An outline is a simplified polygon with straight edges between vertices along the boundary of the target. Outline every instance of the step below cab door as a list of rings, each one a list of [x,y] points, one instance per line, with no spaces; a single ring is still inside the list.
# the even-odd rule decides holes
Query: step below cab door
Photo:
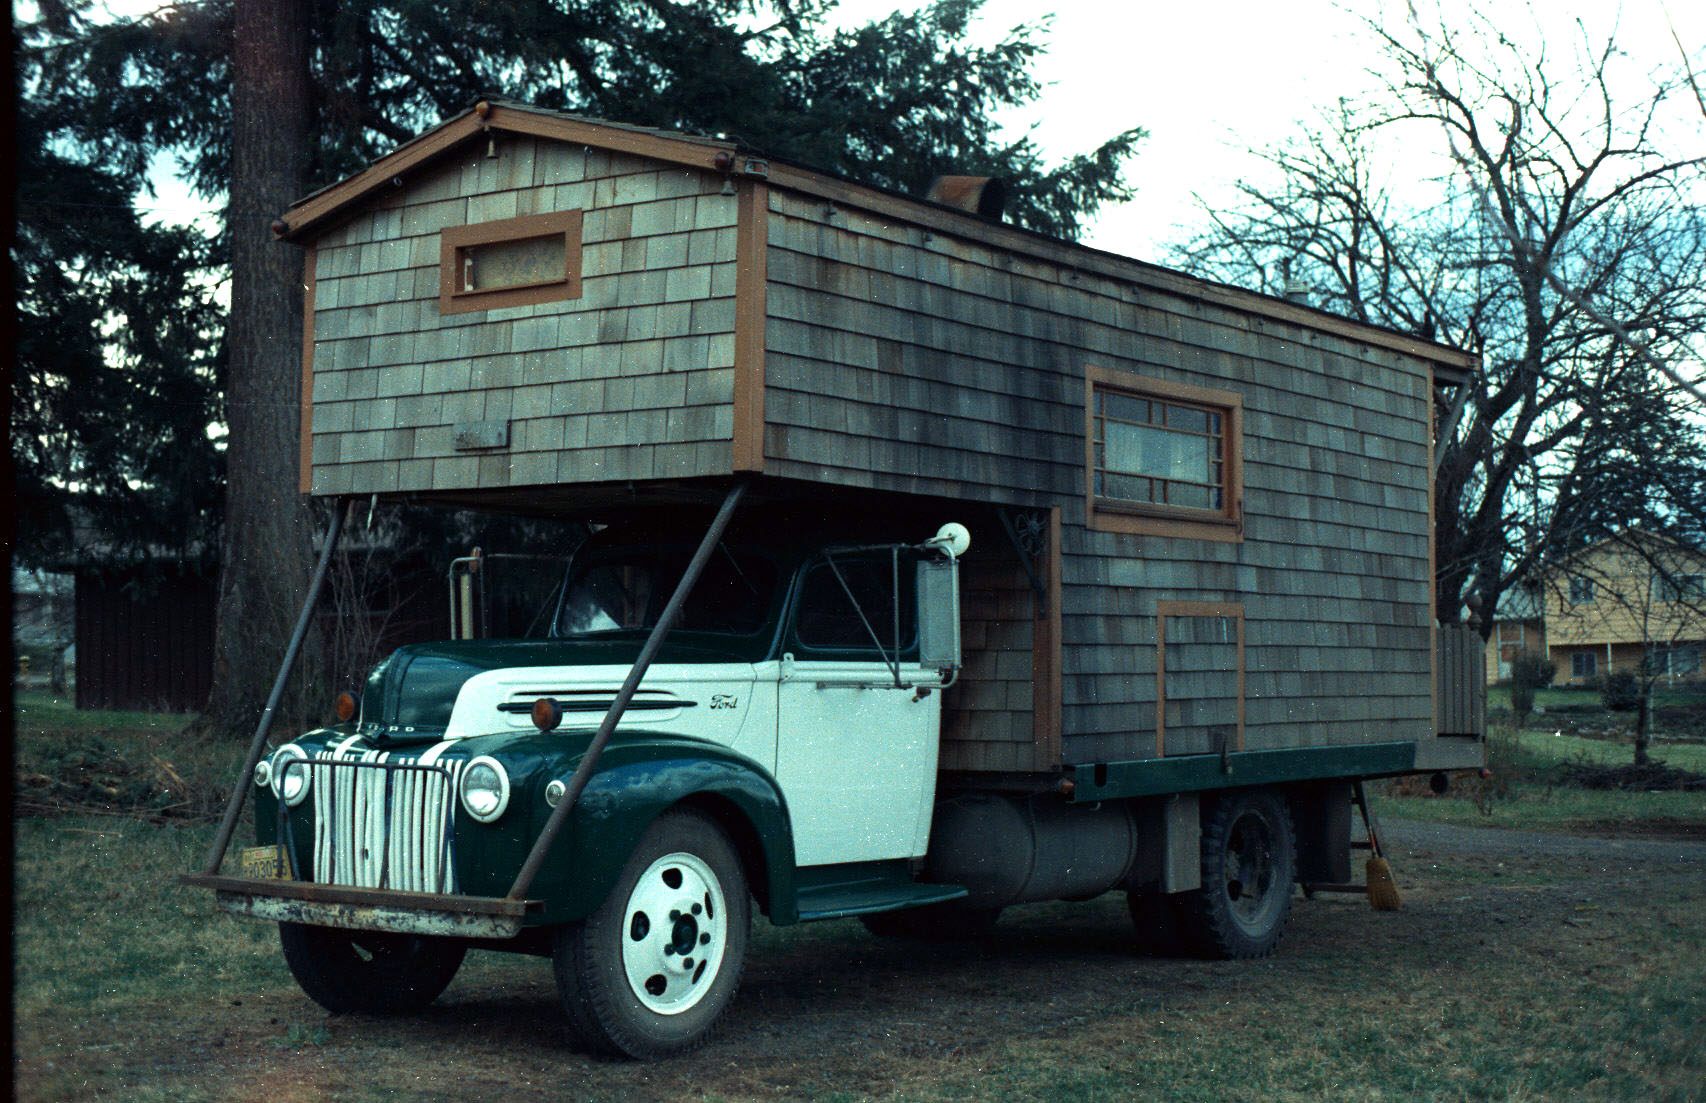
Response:
[[[896,688],[894,572],[888,554],[836,557],[841,579],[821,560],[805,568],[791,613],[787,648],[779,670],[777,777],[788,803],[799,866],[918,857],[926,852],[935,788],[940,729],[940,674],[917,663],[916,605],[911,564],[902,564],[898,664],[900,688]]]

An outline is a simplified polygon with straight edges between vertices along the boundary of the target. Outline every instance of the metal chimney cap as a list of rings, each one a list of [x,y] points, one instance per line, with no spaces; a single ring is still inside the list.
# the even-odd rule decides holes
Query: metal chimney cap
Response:
[[[999,220],[1003,217],[1007,198],[1007,184],[1004,178],[998,177],[942,175],[933,180],[925,196],[928,201],[951,207],[989,219]]]

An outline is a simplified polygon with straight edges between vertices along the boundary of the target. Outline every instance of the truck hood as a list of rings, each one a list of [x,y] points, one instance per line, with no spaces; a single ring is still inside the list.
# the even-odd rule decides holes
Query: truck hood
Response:
[[[364,692],[361,731],[366,738],[387,745],[433,741],[443,738],[462,688],[469,679],[486,672],[519,668],[629,667],[635,662],[645,642],[645,631],[602,634],[598,637],[567,640],[482,640],[410,645],[398,649],[373,669]],[[750,661],[753,641],[705,633],[676,632],[665,642],[656,660],[660,664],[713,664]]]

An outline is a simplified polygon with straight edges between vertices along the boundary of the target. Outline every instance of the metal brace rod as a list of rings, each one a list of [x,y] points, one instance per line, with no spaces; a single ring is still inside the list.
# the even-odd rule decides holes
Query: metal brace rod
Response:
[[[541,868],[547,855],[595,770],[599,759],[646,673],[708,562],[719,544],[747,485],[744,479],[732,486],[610,707],[560,800],[527,857],[508,894],[509,899],[518,900],[524,897]]]
[[[250,782],[261,755],[290,674],[311,623],[314,610],[323,589],[330,562],[342,531],[347,503],[338,498],[320,557],[313,572],[300,614],[254,734],[250,747],[204,869],[206,875],[218,874],[251,786]]]

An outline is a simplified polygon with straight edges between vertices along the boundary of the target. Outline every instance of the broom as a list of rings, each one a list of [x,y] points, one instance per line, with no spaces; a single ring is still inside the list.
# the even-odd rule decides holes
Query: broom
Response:
[[[1402,900],[1388,861],[1379,842],[1378,831],[1361,782],[1357,781],[1356,786],[1357,803],[1362,813],[1368,838],[1371,855],[1365,866],[1365,879],[1369,902],[1376,911],[1396,911],[1401,908]]]

